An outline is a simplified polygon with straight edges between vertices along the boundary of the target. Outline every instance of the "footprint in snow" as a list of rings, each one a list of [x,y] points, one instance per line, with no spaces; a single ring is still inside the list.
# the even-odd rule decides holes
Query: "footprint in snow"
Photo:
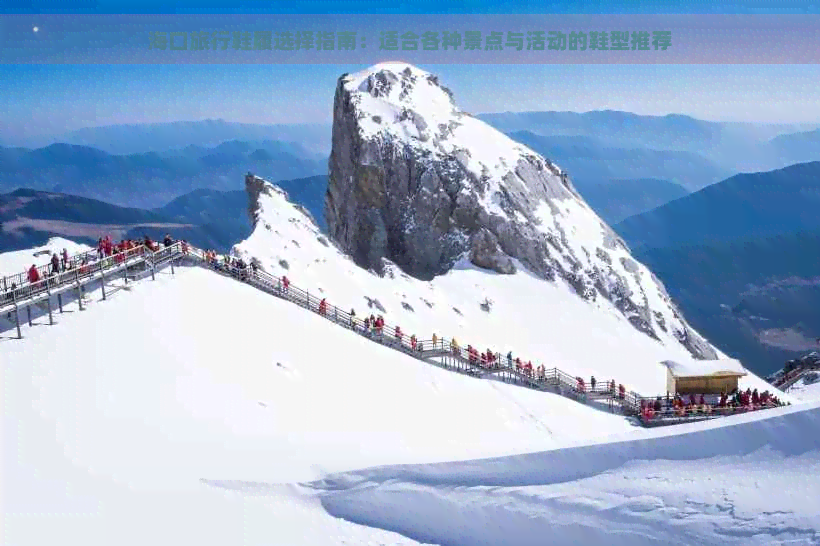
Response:
[[[264,403],[260,401],[259,400],[258,405],[264,408],[268,407],[266,406],[268,405]]]

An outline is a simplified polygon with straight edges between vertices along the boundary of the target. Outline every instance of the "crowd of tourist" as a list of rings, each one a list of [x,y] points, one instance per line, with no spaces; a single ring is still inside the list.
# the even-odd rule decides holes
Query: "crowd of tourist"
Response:
[[[13,299],[18,288],[26,287],[25,292],[16,296],[21,297],[26,297],[40,293],[49,287],[53,288],[61,282],[59,276],[64,273],[76,271],[79,276],[84,276],[91,273],[92,267],[100,261],[106,258],[112,258],[115,265],[121,263],[130,255],[141,255],[146,248],[154,252],[158,251],[163,247],[146,235],[143,239],[121,239],[118,243],[113,241],[109,235],[98,239],[95,250],[72,256],[69,256],[67,249],[52,253],[51,259],[47,265],[38,267],[34,263],[21,275],[3,278],[3,301],[7,302]],[[167,234],[161,244],[165,247],[169,247],[176,242]],[[188,245],[183,240],[182,245]],[[73,281],[73,277],[66,280]]]
[[[786,405],[767,390],[761,393],[756,389],[748,388],[744,391],[737,389],[729,393],[723,392],[719,396],[699,394],[691,394],[686,398],[678,394],[673,395],[668,392],[666,398],[658,397],[653,400],[641,399],[641,417],[645,420],[671,416],[682,417],[701,414],[706,415],[716,412],[724,413],[743,412]]]

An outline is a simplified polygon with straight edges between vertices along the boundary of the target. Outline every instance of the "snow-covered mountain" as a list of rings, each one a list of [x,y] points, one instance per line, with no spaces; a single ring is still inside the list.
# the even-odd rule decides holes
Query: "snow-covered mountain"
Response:
[[[25,329],[23,340],[0,337],[0,374],[3,390],[3,482],[5,543],[23,546],[76,542],[65,538],[81,536],[83,546],[195,543],[204,546],[232,544],[302,546],[456,544],[467,546],[543,544],[543,536],[559,546],[605,541],[613,546],[666,544],[677,538],[701,545],[811,544],[820,530],[820,408],[814,403],[654,431],[633,429],[623,418],[557,396],[444,371],[369,341],[303,309],[205,269],[182,267],[124,286],[122,279],[111,279],[105,302],[98,289],[90,293],[84,312],[71,303],[51,327],[44,316]],[[289,215],[271,229],[287,233]]]
[[[604,540],[613,546],[651,545],[680,539],[702,545],[812,544],[820,530],[820,412],[817,402],[660,430],[638,430],[622,417],[556,395],[448,372],[382,346],[292,304],[204,268],[181,267],[126,284],[122,278],[110,277],[105,301],[98,288],[88,288],[84,310],[64,301],[65,313],[54,312],[54,326],[42,314],[23,329],[23,339],[0,335],[0,372],[4,411],[3,444],[4,542],[24,546],[68,542],[80,535],[84,546],[193,543],[205,546],[242,542],[249,545],[286,544],[293,546],[435,544],[531,546],[549,540],[563,546]],[[618,311],[602,309],[522,271],[510,276],[492,274],[463,263],[430,283],[404,276],[390,263],[384,278],[363,271],[325,240],[307,216],[271,184],[251,179],[257,228],[240,249],[260,248],[260,262],[334,302],[367,312],[365,293],[408,332],[456,332],[464,342],[483,338],[542,353],[569,369],[584,362],[653,386],[657,378],[650,362],[671,350],[634,330]],[[545,330],[521,320],[538,316],[536,299],[564,309]],[[0,271],[11,271],[32,259],[32,252],[0,255]]]
[[[256,263],[275,276],[287,275],[294,284],[344,309],[354,309],[358,315],[383,314],[388,322],[421,339],[430,339],[433,335],[454,337],[463,345],[470,343],[482,350],[489,348],[504,354],[510,351],[523,359],[587,378],[594,374],[599,380],[614,380],[645,395],[665,393],[667,368],[660,363],[665,360],[684,361],[699,366],[684,346],[673,335],[660,331],[657,339],[639,332],[618,309],[603,297],[592,301],[580,298],[561,279],[549,283],[530,273],[517,259],[515,274],[505,275],[474,266],[466,257],[456,262],[451,270],[428,281],[413,278],[387,259],[382,276],[363,269],[322,234],[305,209],[290,202],[286,193],[279,188],[250,174],[246,179],[254,228],[250,237],[233,248],[235,253]],[[742,382],[754,388],[772,389],[763,381],[750,373]]]
[[[457,107],[449,90],[435,76],[405,63],[384,63],[339,79],[336,90],[326,216],[330,236],[361,266],[382,273],[388,259],[410,275],[427,281],[450,270],[464,255],[475,265],[508,275],[516,271],[515,259],[530,273],[561,286],[567,285],[586,301],[609,300],[641,333],[659,340],[677,339],[696,359],[716,359],[716,350],[686,324],[659,281],[641,264],[634,259],[621,239],[597,216],[576,191],[566,174],[556,165]],[[545,307],[544,314],[553,315],[559,310]]]

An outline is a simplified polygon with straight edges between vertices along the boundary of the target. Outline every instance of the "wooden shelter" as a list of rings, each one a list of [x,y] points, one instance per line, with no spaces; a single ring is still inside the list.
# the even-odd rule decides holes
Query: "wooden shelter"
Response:
[[[722,359],[718,360],[684,362],[666,361],[662,362],[667,368],[667,392],[681,395],[698,394],[714,394],[729,393],[738,388],[739,379],[748,374],[740,362],[734,359]]]

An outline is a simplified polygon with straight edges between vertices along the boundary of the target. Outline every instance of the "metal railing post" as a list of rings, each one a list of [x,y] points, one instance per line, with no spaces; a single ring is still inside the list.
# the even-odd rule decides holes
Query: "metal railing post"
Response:
[[[62,315],[63,311],[63,310],[61,293],[59,293],[57,294],[58,300],[59,310]]]
[[[125,285],[129,284],[128,283],[127,271],[128,269],[128,261],[127,254],[125,254],[123,262],[124,267],[123,272],[123,276]]]
[[[151,273],[152,281],[155,280],[155,270],[154,257],[153,253],[150,257],[150,261]]]
[[[172,276],[173,275],[175,274],[174,267],[174,260],[173,257],[170,261],[171,269]]]
[[[103,262],[101,259],[100,264],[101,283],[102,291],[102,296],[103,300],[106,300],[105,279]]]
[[[82,289],[79,278],[79,269],[77,269],[75,278],[77,286],[78,302],[80,312],[81,311],[83,310],[82,295]]]
[[[52,310],[50,296],[51,296],[50,291],[50,287],[47,283],[47,304],[49,317],[49,321],[50,325],[54,325]]]
[[[22,339],[21,329],[20,328],[19,309],[16,300],[16,291],[14,289],[12,293],[15,315],[15,320],[18,338],[18,339]]]
[[[31,309],[31,304],[29,303],[26,308],[27,312],[28,323],[30,327],[34,325],[32,324]]]

